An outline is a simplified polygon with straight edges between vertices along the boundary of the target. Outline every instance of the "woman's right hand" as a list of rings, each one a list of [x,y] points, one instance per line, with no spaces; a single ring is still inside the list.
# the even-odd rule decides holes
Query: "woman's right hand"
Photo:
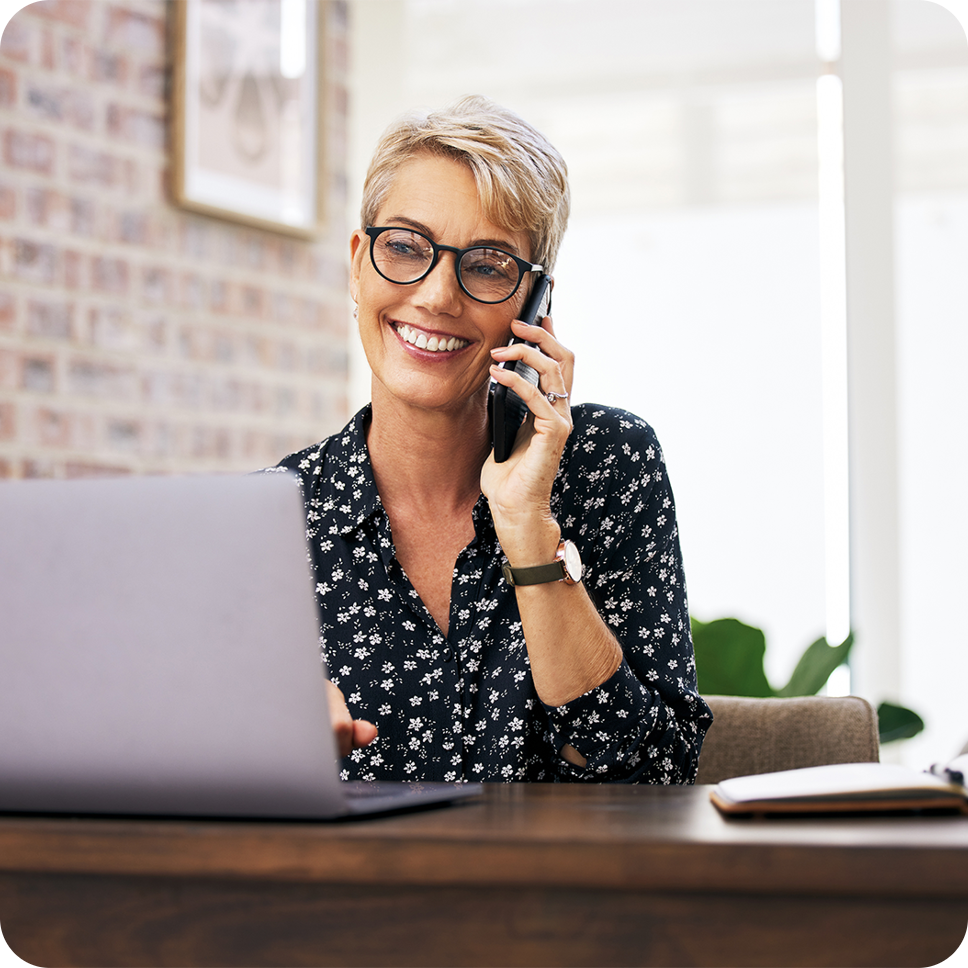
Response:
[[[364,720],[355,720],[351,717],[340,689],[327,678],[327,696],[333,728],[340,758],[348,755],[352,750],[366,746],[376,738],[378,732],[376,725]]]

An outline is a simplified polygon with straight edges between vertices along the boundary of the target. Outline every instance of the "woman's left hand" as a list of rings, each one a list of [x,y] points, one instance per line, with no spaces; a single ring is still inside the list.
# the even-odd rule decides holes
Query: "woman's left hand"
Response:
[[[520,396],[530,412],[517,434],[513,449],[506,462],[496,463],[492,452],[482,469],[481,487],[489,502],[503,550],[513,565],[530,564],[519,559],[516,537],[520,537],[529,554],[535,554],[535,536],[556,530],[550,510],[551,489],[565,444],[573,425],[569,399],[574,374],[574,354],[556,340],[551,317],[544,317],[540,326],[528,326],[517,319],[512,322],[513,335],[534,344],[518,343],[491,350],[495,363],[490,370],[494,380],[507,386]],[[511,371],[500,368],[497,363],[519,359],[536,370],[540,377],[537,387]],[[553,403],[548,394],[557,395]]]

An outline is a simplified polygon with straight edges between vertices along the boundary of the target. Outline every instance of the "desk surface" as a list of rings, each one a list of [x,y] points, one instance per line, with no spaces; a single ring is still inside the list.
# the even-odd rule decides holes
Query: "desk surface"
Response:
[[[478,800],[426,812],[340,823],[0,818],[0,926],[7,944],[28,964],[51,968],[450,968],[532,968],[539,964],[563,968],[829,968],[926,968],[946,960],[961,944],[968,926],[968,817],[959,815],[750,820],[725,819],[709,804],[709,788],[493,785]]]
[[[877,886],[883,892],[968,897],[968,816],[950,815],[725,819],[712,805],[704,787],[487,785],[483,798],[441,809],[334,823],[0,817],[0,870],[51,872],[216,876],[365,883],[370,881],[433,884],[491,883],[568,884],[621,888],[683,887],[693,882],[767,891],[802,890],[809,885],[846,892]]]

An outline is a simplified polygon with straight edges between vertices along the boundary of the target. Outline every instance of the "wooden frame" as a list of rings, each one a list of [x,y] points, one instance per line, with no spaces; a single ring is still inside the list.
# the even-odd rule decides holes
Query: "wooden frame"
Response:
[[[172,97],[172,187],[175,203],[192,210],[306,238],[317,234],[322,220],[323,152],[322,136],[323,22],[325,12],[318,0],[249,0],[229,6],[208,0],[178,0],[174,5],[174,63]]]

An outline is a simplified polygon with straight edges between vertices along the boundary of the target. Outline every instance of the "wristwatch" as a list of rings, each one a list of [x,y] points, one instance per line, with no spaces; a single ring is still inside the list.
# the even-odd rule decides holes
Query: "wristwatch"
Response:
[[[571,540],[560,540],[554,562],[545,565],[517,568],[512,568],[510,564],[505,562],[502,569],[506,581],[513,586],[533,585],[557,581],[570,585],[578,584],[582,578],[583,568],[581,558],[577,548]]]

